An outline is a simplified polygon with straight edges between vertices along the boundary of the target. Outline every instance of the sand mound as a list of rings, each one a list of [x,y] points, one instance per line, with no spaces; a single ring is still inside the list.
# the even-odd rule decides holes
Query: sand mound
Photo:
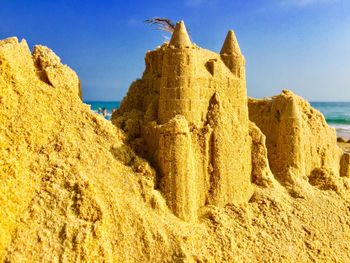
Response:
[[[49,261],[64,260],[68,261],[106,259],[122,261],[134,259],[147,259],[151,254],[142,255],[146,245],[150,251],[164,250],[170,255],[169,249],[170,245],[164,229],[157,225],[157,221],[148,222],[153,210],[145,208],[152,201],[155,208],[162,205],[152,193],[153,171],[149,165],[135,155],[123,142],[123,134],[110,124],[90,111],[88,106],[83,104],[79,97],[79,82],[74,72],[66,66],[61,65],[54,53],[47,48],[39,46],[35,47],[32,56],[25,41],[18,43],[17,39],[11,38],[0,42],[0,143],[0,176],[1,180],[0,195],[0,257],[18,262]],[[144,200],[150,201],[147,205]]]
[[[80,100],[79,80],[72,70],[62,65],[52,51],[44,47],[35,47],[32,55],[25,41],[12,38],[0,42],[0,236],[0,260],[18,262],[55,261],[71,262],[84,261],[131,262],[260,262],[283,261],[305,262],[317,260],[346,262],[350,260],[350,214],[349,179],[336,173],[330,169],[313,169],[313,173],[287,185],[276,180],[270,169],[269,146],[269,134],[248,120],[245,124],[252,157],[251,185],[253,193],[248,201],[217,206],[208,204],[200,208],[193,222],[186,222],[176,217],[166,204],[166,196],[159,188],[158,175],[145,160],[137,156],[128,144],[142,153],[141,120],[153,117],[156,101],[151,92],[146,94],[136,93],[125,100],[135,100],[135,109],[122,108],[123,113],[115,119],[126,133],[94,114]],[[193,133],[193,128],[181,114],[162,124],[167,132],[180,129]],[[221,110],[216,101],[222,100],[214,95],[212,110],[208,116],[215,116],[216,110]],[[132,85],[129,93],[142,87],[142,79]],[[182,142],[190,134],[183,133],[176,142],[183,146]],[[148,98],[148,105],[140,103],[142,96]],[[216,68],[217,63],[213,62],[208,71]],[[311,119],[318,115],[311,112]],[[215,127],[216,119],[210,119]]]

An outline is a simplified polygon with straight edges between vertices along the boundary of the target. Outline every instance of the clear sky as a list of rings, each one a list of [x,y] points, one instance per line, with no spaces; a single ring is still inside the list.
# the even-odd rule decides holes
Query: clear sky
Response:
[[[276,95],[283,89],[290,89],[309,100],[318,101],[350,101],[350,0],[198,0],[148,1],[132,0],[128,1],[78,0],[0,0],[0,39],[12,36],[26,39],[31,47],[36,44],[46,45],[62,58],[63,64],[67,64],[77,72],[82,82],[84,100],[120,100],[126,93],[131,82],[142,75],[144,67],[144,55],[147,50],[152,50],[163,42],[167,33],[156,30],[143,22],[145,19],[157,16],[170,18],[174,21],[183,19],[194,42],[202,47],[219,52],[227,32],[230,28],[235,31],[246,59],[248,96],[259,97]]]

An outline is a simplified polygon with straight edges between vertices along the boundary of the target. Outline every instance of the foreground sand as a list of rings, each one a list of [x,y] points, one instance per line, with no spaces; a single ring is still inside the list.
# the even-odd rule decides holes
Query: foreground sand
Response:
[[[247,202],[231,203],[221,206],[207,205],[201,208],[195,221],[187,222],[176,217],[166,204],[166,200],[156,184],[158,175],[148,162],[134,153],[135,143],[127,133],[92,113],[81,101],[79,83],[74,72],[62,65],[51,50],[38,46],[32,56],[25,41],[18,43],[16,38],[0,41],[0,239],[0,259],[13,262],[59,261],[64,262],[225,262],[308,262],[312,261],[335,262],[350,262],[350,178],[320,171],[312,176],[304,175],[290,180],[278,179],[271,175],[261,181],[252,182],[253,193]],[[294,97],[288,93],[280,99]],[[273,148],[273,137],[270,141]]]

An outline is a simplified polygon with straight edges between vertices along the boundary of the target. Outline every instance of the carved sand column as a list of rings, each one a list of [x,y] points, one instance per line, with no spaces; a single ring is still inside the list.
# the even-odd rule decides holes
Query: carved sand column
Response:
[[[221,86],[214,94],[210,102],[210,107],[208,115],[208,120],[213,130],[210,140],[210,148],[211,168],[209,172],[210,180],[209,203],[219,206],[223,206],[229,203],[234,203],[248,201],[252,193],[251,182],[251,140],[249,136],[249,122],[247,101],[244,59],[233,31],[229,31],[226,38],[220,53],[221,59],[232,74],[224,74],[220,76]]]
[[[302,140],[302,136],[301,115],[298,109],[298,105],[293,97],[289,97],[291,98],[287,98],[286,104],[280,117],[280,129],[279,136],[277,142],[277,153],[279,157],[279,163],[281,167],[279,171],[278,177],[283,180],[290,180],[289,176],[293,176],[293,174],[305,174],[305,165],[304,156],[302,148],[303,145]]]
[[[160,187],[170,209],[179,217],[187,221],[194,221],[197,217],[197,183],[196,185],[197,179],[194,165],[193,154],[191,145],[192,141],[187,121],[183,116],[179,115],[161,127],[159,142],[159,164],[162,176]]]

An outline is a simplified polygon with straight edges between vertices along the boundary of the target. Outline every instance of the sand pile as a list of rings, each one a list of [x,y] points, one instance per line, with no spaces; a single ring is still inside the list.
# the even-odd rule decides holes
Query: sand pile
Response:
[[[249,122],[244,73],[244,60],[235,43],[230,42],[220,55],[193,46],[182,32],[169,48],[167,43],[146,57],[146,70],[144,78],[133,83],[118,113],[112,119],[123,131],[91,112],[88,106],[81,102],[79,80],[74,72],[62,64],[54,53],[46,47],[37,46],[32,55],[25,41],[18,42],[15,38],[0,41],[0,251],[0,259],[13,262],[57,261],[67,262],[88,261],[124,262],[269,262],[273,261],[304,262],[316,260],[350,262],[350,215],[349,178],[335,169],[337,161],[347,163],[343,154],[327,136],[333,136],[316,111],[300,98],[290,93],[282,95],[295,102],[291,112],[301,112],[289,138],[308,136],[320,149],[312,147],[304,141],[296,140],[312,154],[324,153],[325,157],[314,157],[302,170],[299,162],[284,163],[282,167],[288,171],[296,171],[289,178],[274,174],[276,161],[269,152],[275,140],[262,124]],[[203,83],[213,85],[204,89],[202,100],[191,104],[197,110],[193,115],[186,112],[167,112],[159,119],[159,102],[164,95],[160,89],[167,80],[177,88],[185,83],[194,88],[191,77],[202,79]],[[163,65],[151,61],[174,61],[177,56],[183,66],[198,70],[199,75],[186,74],[185,80],[181,79],[183,67],[179,67],[178,76],[154,77]],[[226,184],[237,188],[236,177],[247,186],[245,193],[232,194]],[[178,91],[189,108],[187,89]],[[290,106],[280,106],[281,118],[290,112]],[[203,183],[201,188],[192,187],[190,178]],[[202,176],[215,174],[215,170],[221,172],[207,181]],[[241,155],[231,153],[239,145]],[[233,143],[229,141],[231,135],[239,141]],[[232,42],[234,34],[229,33],[227,39]],[[298,156],[297,145],[291,153]],[[278,130],[288,126],[275,124]],[[232,98],[226,89],[234,90]],[[225,125],[225,119],[230,121],[229,129]],[[227,148],[219,140],[226,142],[231,147]],[[213,159],[212,149],[219,157]],[[261,102],[265,112],[267,102]],[[203,106],[208,100],[209,110]],[[295,123],[292,118],[284,123]],[[252,102],[248,104],[251,115]],[[167,152],[163,144],[170,146]],[[189,155],[180,155],[187,150]],[[318,133],[320,139],[313,139]],[[185,200],[193,194],[193,199]],[[181,215],[189,215],[181,220]]]
[[[151,201],[154,207],[162,207],[157,201],[157,195],[152,195],[153,183],[153,171],[148,164],[136,156],[123,142],[123,135],[116,128],[91,112],[88,106],[83,104],[79,97],[79,82],[75,73],[66,66],[61,65],[56,55],[46,47],[36,46],[32,55],[25,41],[18,43],[16,38],[0,41],[0,146],[0,258],[17,262],[52,261],[62,260],[69,261],[102,259],[124,261],[134,259],[146,259],[152,256],[144,251],[162,251],[171,256],[171,243],[160,223],[161,218],[156,220],[152,209],[147,209]]]

